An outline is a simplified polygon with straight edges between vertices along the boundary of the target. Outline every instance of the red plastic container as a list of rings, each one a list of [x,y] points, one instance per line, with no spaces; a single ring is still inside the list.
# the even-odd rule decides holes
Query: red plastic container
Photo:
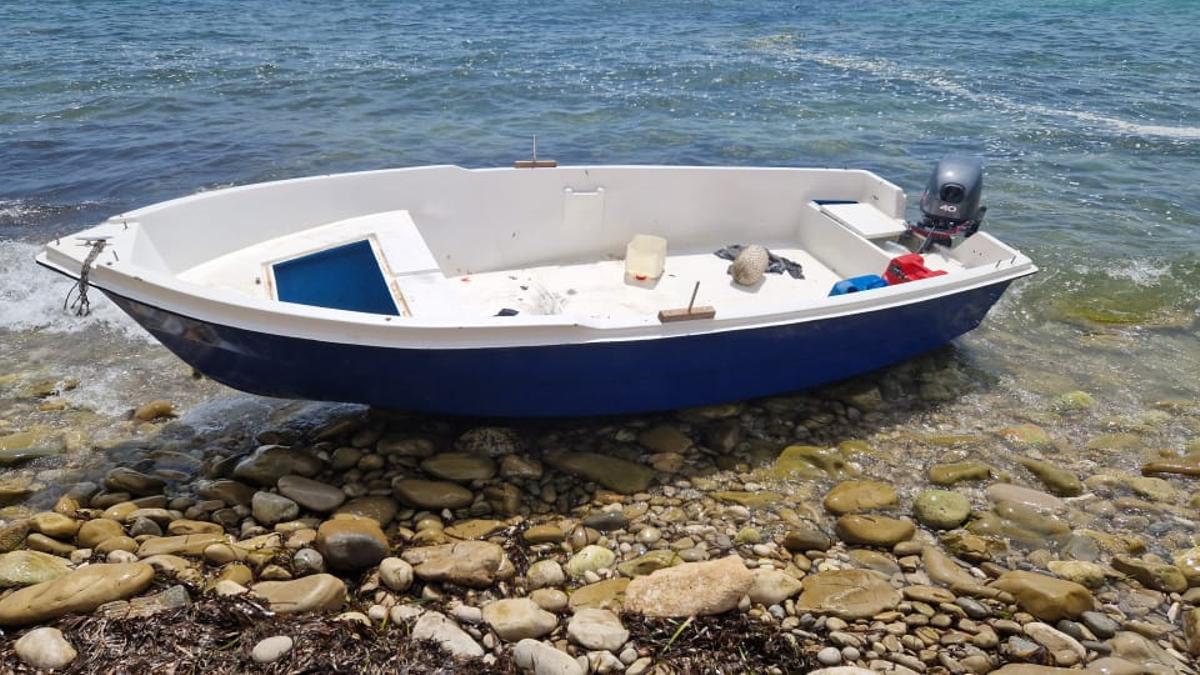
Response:
[[[925,266],[923,256],[914,253],[899,256],[891,259],[883,276],[889,285],[893,285],[946,274],[943,270],[932,270]]]

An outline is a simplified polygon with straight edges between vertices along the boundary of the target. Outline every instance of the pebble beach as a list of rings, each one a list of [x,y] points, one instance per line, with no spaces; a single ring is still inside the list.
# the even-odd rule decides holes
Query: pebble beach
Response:
[[[826,672],[1046,673],[1081,667],[1103,673],[1192,672],[1200,640],[1200,552],[1195,537],[1197,447],[1168,448],[1200,427],[1200,401],[1162,399],[1133,419],[1103,421],[1069,459],[1064,451],[1078,442],[1055,421],[1093,420],[1096,402],[1082,390],[1055,397],[1039,415],[1006,419],[1002,414],[967,425],[939,400],[997,396],[975,390],[962,366],[941,353],[818,392],[643,417],[490,425],[342,406],[280,402],[264,425],[245,433],[200,432],[176,420],[170,401],[147,401],[120,424],[130,438],[96,449],[108,466],[8,473],[0,563],[0,622],[9,638],[0,650],[7,667],[100,672],[118,663],[212,672],[319,670],[533,672]],[[50,392],[28,404],[51,409],[57,398]]]
[[[484,9],[365,1],[346,8],[270,1],[255,7],[219,0],[184,12],[156,6],[0,5],[0,546],[0,672],[127,673],[712,673],[1161,674],[1200,672],[1200,210],[1194,185],[1200,160],[1200,84],[1192,67],[1197,7],[1163,0],[1128,6],[967,2],[946,12],[971,40],[930,40],[920,2],[850,7],[767,2],[527,6],[500,0]],[[582,419],[473,419],[248,396],[194,373],[97,293],[90,317],[72,317],[61,305],[71,284],[32,263],[39,245],[134,207],[217,187],[323,173],[422,164],[502,166],[525,156],[536,133],[540,156],[580,163],[839,166],[872,169],[917,196],[934,160],[953,151],[985,158],[986,229],[1030,255],[1043,271],[1011,288],[977,331],[914,360],[816,390],[656,414]]]

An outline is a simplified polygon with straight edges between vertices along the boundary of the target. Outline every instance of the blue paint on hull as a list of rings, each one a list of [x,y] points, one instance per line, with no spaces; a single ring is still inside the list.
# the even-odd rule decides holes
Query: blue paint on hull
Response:
[[[930,351],[975,328],[1009,285],[1007,281],[952,295],[861,314],[786,325],[703,335],[593,344],[471,349],[398,349],[324,342],[269,334],[202,322],[111,294],[112,299],[175,354],[204,374],[238,390],[275,397],[364,403],[378,407],[440,413],[489,416],[581,416],[654,411],[731,401],[801,390],[867,372]]]

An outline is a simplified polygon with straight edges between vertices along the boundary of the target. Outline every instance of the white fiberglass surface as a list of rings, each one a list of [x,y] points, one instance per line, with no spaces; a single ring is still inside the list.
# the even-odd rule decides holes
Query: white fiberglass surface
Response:
[[[829,269],[803,250],[771,247],[773,253],[800,264],[805,278],[795,279],[788,274],[767,274],[760,284],[750,287],[736,285],[727,273],[730,262],[717,256],[711,251],[668,255],[663,276],[656,282],[626,282],[623,261],[619,259],[567,265],[553,265],[448,278],[436,302],[455,302],[466,315],[491,316],[504,309],[535,315],[571,314],[582,319],[639,319],[656,322],[658,310],[686,307],[699,281],[695,305],[714,307],[719,317],[724,312],[739,314],[776,311],[828,295],[830,288],[839,278]],[[423,310],[438,312],[417,289],[408,295],[415,316],[420,316]]]
[[[569,315],[583,320],[656,322],[658,310],[686,307],[699,282],[695,304],[714,307],[719,315],[740,315],[785,311],[821,300],[843,276],[806,250],[785,243],[770,247],[771,252],[800,264],[804,275],[800,280],[785,274],[767,274],[763,282],[750,288],[735,284],[727,272],[729,261],[714,255],[715,246],[707,250],[667,255],[665,273],[654,283],[626,282],[624,261],[616,255],[599,260],[545,265],[464,275],[446,275],[438,266],[406,211],[393,211],[346,220],[257,244],[199,265],[179,275],[182,280],[212,288],[273,300],[270,275],[266,271],[271,262],[362,239],[370,239],[379,250],[385,275],[414,318],[439,319],[491,317],[504,310],[514,310],[524,316]],[[949,272],[962,267],[959,262],[936,251],[925,255],[928,266]],[[896,243],[880,242],[879,260],[908,252]],[[864,241],[861,246],[875,248]]]

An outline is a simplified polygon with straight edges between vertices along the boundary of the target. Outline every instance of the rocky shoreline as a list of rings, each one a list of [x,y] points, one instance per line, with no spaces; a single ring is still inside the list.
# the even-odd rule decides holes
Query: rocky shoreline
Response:
[[[1100,419],[1084,391],[1060,392],[1048,410],[1021,418],[952,419],[929,404],[961,394],[966,379],[956,366],[931,359],[817,393],[633,418],[506,425],[349,409],[321,422],[283,416],[255,432],[197,435],[171,419],[171,405],[157,401],[135,411],[134,437],[101,449],[113,461],[90,480],[86,471],[37,473],[37,456],[18,475],[57,479],[38,489],[9,480],[0,529],[0,660],[5,671],[104,672],[153,668],[181,672],[535,672],[539,674],[721,672],[1049,673],[1074,669],[1113,674],[1195,672],[1200,648],[1200,542],[1194,518],[1200,447],[1188,440],[1200,432],[1200,401],[1160,401],[1136,418]],[[1082,417],[1088,438],[1072,439],[1055,424]]]

